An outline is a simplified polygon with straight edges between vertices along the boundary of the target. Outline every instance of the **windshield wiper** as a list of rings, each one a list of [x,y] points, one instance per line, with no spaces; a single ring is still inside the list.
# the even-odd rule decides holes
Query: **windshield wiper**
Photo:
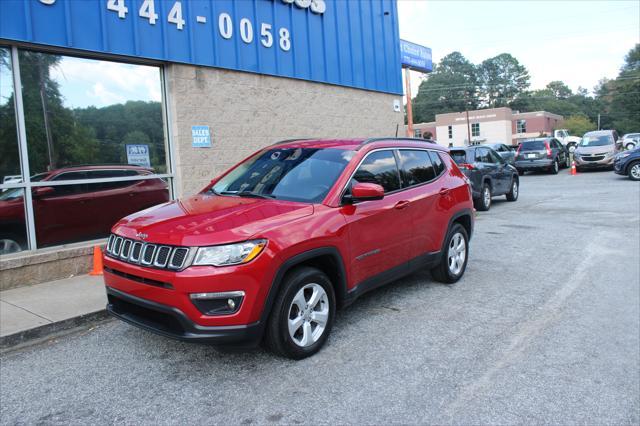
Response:
[[[276,198],[275,196],[271,195],[269,195],[261,194],[249,191],[223,191],[218,194],[223,195],[233,195],[241,197],[255,198],[268,199],[272,199]]]

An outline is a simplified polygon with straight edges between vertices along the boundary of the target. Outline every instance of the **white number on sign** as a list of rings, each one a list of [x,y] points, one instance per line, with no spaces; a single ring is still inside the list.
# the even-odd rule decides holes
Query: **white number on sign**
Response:
[[[253,29],[252,24],[250,20],[246,18],[242,18],[240,22],[240,35],[243,41],[248,44],[252,42],[253,40]]]
[[[158,15],[155,13],[154,0],[144,0],[139,10],[139,16],[143,18],[147,18],[150,24],[155,25],[157,18],[158,20]]]
[[[270,24],[262,23],[261,28],[261,41],[262,45],[268,48],[272,46],[273,44],[273,36],[271,32],[272,27]]]
[[[312,12],[316,13],[317,14],[323,14],[326,10],[326,4],[324,0],[312,0],[310,8]]]
[[[108,0],[107,5],[107,9],[113,11],[117,12],[120,19],[125,19],[128,12],[128,8],[125,5],[125,4],[124,0]]]
[[[286,28],[280,28],[279,33],[280,37],[279,44],[281,49],[285,51],[289,51],[291,47],[291,43],[289,30]]]
[[[174,5],[170,11],[168,17],[168,22],[176,24],[178,30],[182,30],[185,24],[185,21],[182,16],[182,6],[180,1],[176,1]]]
[[[219,15],[218,25],[221,36],[226,39],[231,39],[233,31],[233,26],[231,18],[228,13],[223,13]]]
[[[46,5],[52,5],[54,4],[56,0],[40,0],[40,2]]]

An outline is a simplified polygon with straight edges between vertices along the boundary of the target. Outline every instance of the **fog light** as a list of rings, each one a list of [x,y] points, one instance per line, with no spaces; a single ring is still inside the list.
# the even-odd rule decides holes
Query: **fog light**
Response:
[[[202,314],[209,316],[233,314],[238,311],[240,307],[245,294],[244,291],[233,291],[229,292],[199,293],[191,293],[190,295],[192,302]]]

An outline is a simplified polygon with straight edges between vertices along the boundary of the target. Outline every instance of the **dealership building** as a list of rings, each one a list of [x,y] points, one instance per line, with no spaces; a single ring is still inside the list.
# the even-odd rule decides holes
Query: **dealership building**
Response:
[[[503,143],[509,145],[517,145],[519,141],[535,137],[553,135],[553,130],[561,128],[563,120],[562,116],[544,111],[524,112],[513,111],[509,108],[494,108],[472,111],[437,114],[435,122],[413,124],[414,137],[422,137],[429,134],[441,144],[447,146],[465,146],[470,144],[493,143]]]
[[[0,290],[88,272],[93,245],[103,243],[113,222],[120,217],[164,201],[196,193],[214,177],[257,150],[284,138],[393,136],[403,127],[401,70],[396,0],[343,1],[337,0],[1,0],[0,9]]]

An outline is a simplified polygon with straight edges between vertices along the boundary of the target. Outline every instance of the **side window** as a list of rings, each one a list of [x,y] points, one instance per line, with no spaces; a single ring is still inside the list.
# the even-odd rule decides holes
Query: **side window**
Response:
[[[404,187],[407,187],[427,182],[435,178],[435,172],[428,152],[420,150],[399,150],[400,165],[400,169]]]
[[[429,154],[433,163],[436,176],[436,177],[439,176],[445,171],[446,167],[439,154],[433,151],[430,151]]]
[[[492,163],[493,162],[489,155],[488,150],[483,148],[477,148],[476,151],[476,162],[488,163]]]
[[[400,188],[400,184],[398,170],[394,154],[391,150],[372,152],[365,159],[356,172],[353,178],[356,182],[365,183],[375,183],[380,185],[384,188],[385,192],[390,192]]]
[[[503,162],[501,158],[495,151],[489,150],[488,151],[491,158],[491,162],[499,164]]]
[[[88,184],[76,184],[72,185],[55,186],[53,187],[55,191],[53,196],[62,196],[78,194],[84,193],[88,192]],[[76,180],[87,179],[87,173],[83,171],[77,171],[75,172],[64,172],[54,177],[51,181],[63,181]]]
[[[116,169],[112,170],[92,170],[88,171],[89,178],[108,178],[123,177],[136,176],[139,174],[134,170],[120,170]],[[134,185],[141,181],[123,181],[121,182],[105,182],[89,184],[89,189],[91,192],[100,191],[123,188]]]

